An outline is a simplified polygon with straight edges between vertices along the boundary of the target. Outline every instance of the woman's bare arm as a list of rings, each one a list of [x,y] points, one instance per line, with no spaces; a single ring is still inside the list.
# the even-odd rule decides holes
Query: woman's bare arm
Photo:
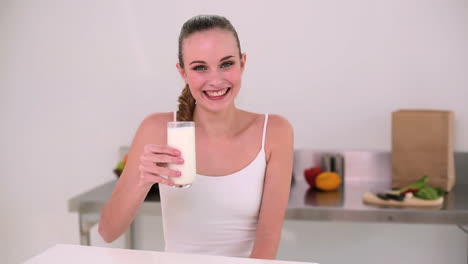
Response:
[[[293,160],[293,131],[292,127],[287,120],[279,116],[274,115],[270,115],[267,132],[266,149],[269,153],[265,177],[264,189],[256,234],[256,238],[250,258],[269,259],[275,259],[281,237],[282,226],[288,202],[291,183]]]
[[[140,175],[140,168],[141,162],[140,158],[144,152],[145,145],[150,143],[157,144],[166,144],[165,139],[165,129],[164,114],[153,114],[144,119],[136,133],[129,152],[126,165],[109,200],[104,207],[101,214],[99,225],[99,232],[103,239],[109,243],[113,241],[126,231],[136,215],[147,194],[154,182],[144,181]]]

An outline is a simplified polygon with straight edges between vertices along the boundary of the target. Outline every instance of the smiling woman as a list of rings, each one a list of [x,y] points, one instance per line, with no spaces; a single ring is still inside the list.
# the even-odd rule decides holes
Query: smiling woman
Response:
[[[186,83],[186,85],[179,100],[180,104],[177,119],[186,121],[193,120],[194,109],[193,104],[197,101],[204,110],[212,110],[216,111],[216,107],[221,108],[233,101],[239,91],[241,84],[241,76],[245,67],[246,55],[241,53],[240,43],[237,32],[229,21],[222,17],[197,16],[186,22],[181,31],[179,38],[179,49],[178,54],[179,62],[177,65],[179,72]],[[212,100],[218,101],[215,104],[208,104]],[[187,67],[185,62],[188,62]]]
[[[184,153],[167,145],[167,122],[175,121],[172,113],[155,113],[148,116],[141,124],[136,134],[129,153],[127,163],[111,197],[102,212],[98,231],[107,242],[113,241],[125,231],[133,220],[146,195],[153,184],[159,184],[161,200],[165,246],[166,251],[244,257],[272,259],[276,256],[289,193],[292,171],[293,147],[293,131],[288,121],[280,116],[272,114],[259,114],[237,109],[235,99],[241,87],[241,81],[246,63],[246,54],[241,52],[239,38],[232,24],[225,17],[201,15],[191,18],[183,25],[179,39],[179,61],[176,66],[186,85],[179,98],[179,108],[176,115],[177,121],[195,121],[196,139],[196,179],[190,188],[182,189],[174,188],[173,178],[181,176],[181,172],[170,168],[168,164],[184,164]]]
[[[183,60],[178,63],[177,67],[182,77],[187,84],[186,89],[190,89],[191,94],[199,106],[199,110],[208,112],[217,111],[227,108],[233,103],[234,99],[239,91],[241,83],[241,77],[245,66],[246,54],[238,55],[239,49],[234,38],[232,33],[223,29],[212,29],[199,32],[193,33],[183,41],[182,50]],[[184,61],[189,62],[188,67],[184,67]],[[179,116],[184,115],[181,112]]]

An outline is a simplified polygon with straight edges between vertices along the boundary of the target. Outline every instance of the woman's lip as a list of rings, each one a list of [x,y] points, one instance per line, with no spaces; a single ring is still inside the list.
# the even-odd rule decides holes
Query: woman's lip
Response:
[[[226,92],[225,94],[221,96],[211,97],[204,92],[206,91],[203,91],[203,96],[207,98],[209,100],[221,100],[225,98],[230,93],[231,89],[231,87],[228,87]],[[219,91],[221,90],[216,90]]]

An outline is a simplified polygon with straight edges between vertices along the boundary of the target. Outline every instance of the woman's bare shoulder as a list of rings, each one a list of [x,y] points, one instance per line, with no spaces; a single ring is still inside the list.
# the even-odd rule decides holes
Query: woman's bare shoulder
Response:
[[[280,135],[285,132],[289,132],[288,134],[292,131],[292,127],[289,121],[284,117],[280,115],[274,114],[268,114],[267,134],[269,131],[270,133],[271,134],[276,135]],[[253,112],[250,112],[242,110],[244,115],[246,119],[252,121],[249,123],[253,123],[258,122],[258,124],[263,124],[263,122],[265,114],[261,114]]]
[[[269,114],[268,117],[268,124],[271,130],[273,130],[283,132],[288,130],[292,130],[292,126],[287,118],[284,117],[280,115],[274,114]]]
[[[164,136],[166,132],[167,122],[172,121],[173,117],[173,112],[168,112],[166,113],[153,113],[146,116],[141,123],[139,127],[137,132],[137,136],[144,137]]]
[[[136,165],[139,161],[138,160],[142,154],[144,150],[144,146],[148,144],[166,144],[167,122],[172,120],[172,113],[153,113],[146,116],[141,122],[134,136],[131,146],[129,154],[129,158],[130,164]],[[134,169],[137,167],[131,167]]]
[[[293,128],[289,120],[284,117],[280,115],[274,114],[268,114],[268,124],[266,134],[266,144],[269,149],[273,149],[279,147],[281,148],[288,145],[292,143],[293,139]]]
[[[142,121],[140,126],[151,127],[157,126],[158,127],[162,125],[166,126],[167,122],[169,122],[173,120],[173,112],[166,112],[162,113],[153,113],[146,116]]]
[[[243,120],[247,121],[247,123],[251,124],[255,122],[261,122],[259,121],[264,119],[263,118],[264,114],[254,113],[256,112],[251,112],[243,110],[241,110],[242,115],[243,119]]]

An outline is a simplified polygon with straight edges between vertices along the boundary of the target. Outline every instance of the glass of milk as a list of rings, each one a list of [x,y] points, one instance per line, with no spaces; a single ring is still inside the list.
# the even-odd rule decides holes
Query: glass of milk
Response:
[[[181,153],[181,157],[185,162],[182,164],[176,164],[170,163],[168,167],[171,169],[181,171],[181,177],[169,177],[175,183],[174,187],[182,188],[186,188],[191,186],[195,179],[196,171],[196,162],[195,139],[195,123],[187,121],[188,122],[184,122],[168,122],[167,129],[167,142],[168,146],[178,149]]]

